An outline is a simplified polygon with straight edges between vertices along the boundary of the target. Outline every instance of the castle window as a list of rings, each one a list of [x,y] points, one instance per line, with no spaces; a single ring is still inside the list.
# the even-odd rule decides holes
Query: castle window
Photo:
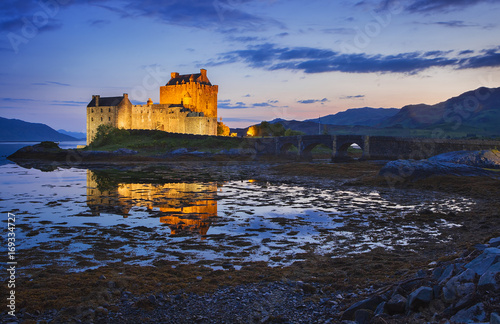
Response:
[[[103,109],[101,107],[101,113],[103,113]]]
[[[103,117],[101,117],[101,121],[103,121]]]
[[[95,110],[91,109],[91,113],[94,113],[94,111]]]
[[[93,122],[93,117],[91,117],[91,121]]]
[[[111,108],[110,109],[109,107],[108,112],[111,112]]]
[[[112,118],[108,117],[108,121],[111,121],[111,119]]]

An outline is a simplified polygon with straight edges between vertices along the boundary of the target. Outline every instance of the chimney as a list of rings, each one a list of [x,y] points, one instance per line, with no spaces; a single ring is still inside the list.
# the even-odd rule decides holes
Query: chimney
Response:
[[[200,69],[200,73],[201,73],[203,79],[206,79],[207,77],[207,70],[205,69]]]
[[[127,93],[123,93],[123,95],[124,99],[128,100],[128,94]]]
[[[100,95],[93,95],[94,96],[92,96],[94,100],[95,98],[95,107],[98,107],[99,105],[99,101]]]
[[[173,79],[179,77],[179,73],[177,72],[172,72],[171,75],[172,80]]]

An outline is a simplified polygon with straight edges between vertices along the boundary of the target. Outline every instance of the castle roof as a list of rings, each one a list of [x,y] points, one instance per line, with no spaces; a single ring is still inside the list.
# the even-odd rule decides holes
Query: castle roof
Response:
[[[106,97],[94,96],[87,106],[88,107],[110,106],[118,106],[127,96],[124,94],[123,96],[113,97]]]
[[[190,74],[180,75],[177,73],[172,73],[172,77],[168,82],[166,85],[173,85],[186,83],[190,82],[194,82],[202,84],[204,84],[212,86],[212,85],[206,75],[206,71],[202,69],[202,73]]]

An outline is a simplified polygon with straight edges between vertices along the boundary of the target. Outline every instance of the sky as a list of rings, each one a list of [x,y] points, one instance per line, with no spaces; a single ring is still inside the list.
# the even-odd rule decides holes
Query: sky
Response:
[[[219,85],[218,114],[229,127],[244,127],[263,121],[278,118],[301,120],[332,114],[351,108],[366,107],[400,108],[408,104],[434,104],[482,86],[500,88],[500,0],[360,0],[356,1],[298,0],[88,0],[2,0],[0,6],[0,116],[47,124],[56,129],[84,132],[86,127],[86,106],[93,95],[118,96],[127,93],[134,104],[144,104],[150,97],[156,104],[159,100],[159,87],[168,83],[171,71],[183,74],[199,73],[199,68],[205,68],[211,83]]]

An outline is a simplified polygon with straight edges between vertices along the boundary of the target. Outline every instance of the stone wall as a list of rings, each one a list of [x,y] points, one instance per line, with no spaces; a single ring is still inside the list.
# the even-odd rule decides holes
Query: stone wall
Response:
[[[118,106],[101,106],[99,107],[87,107],[87,145],[91,142],[96,135],[97,129],[101,124],[117,126],[118,114]]]
[[[212,86],[195,82],[190,82],[183,84],[164,86],[160,87],[160,104],[171,104],[178,105],[183,104],[194,111],[203,113],[207,117],[217,117],[217,101],[218,85]]]

